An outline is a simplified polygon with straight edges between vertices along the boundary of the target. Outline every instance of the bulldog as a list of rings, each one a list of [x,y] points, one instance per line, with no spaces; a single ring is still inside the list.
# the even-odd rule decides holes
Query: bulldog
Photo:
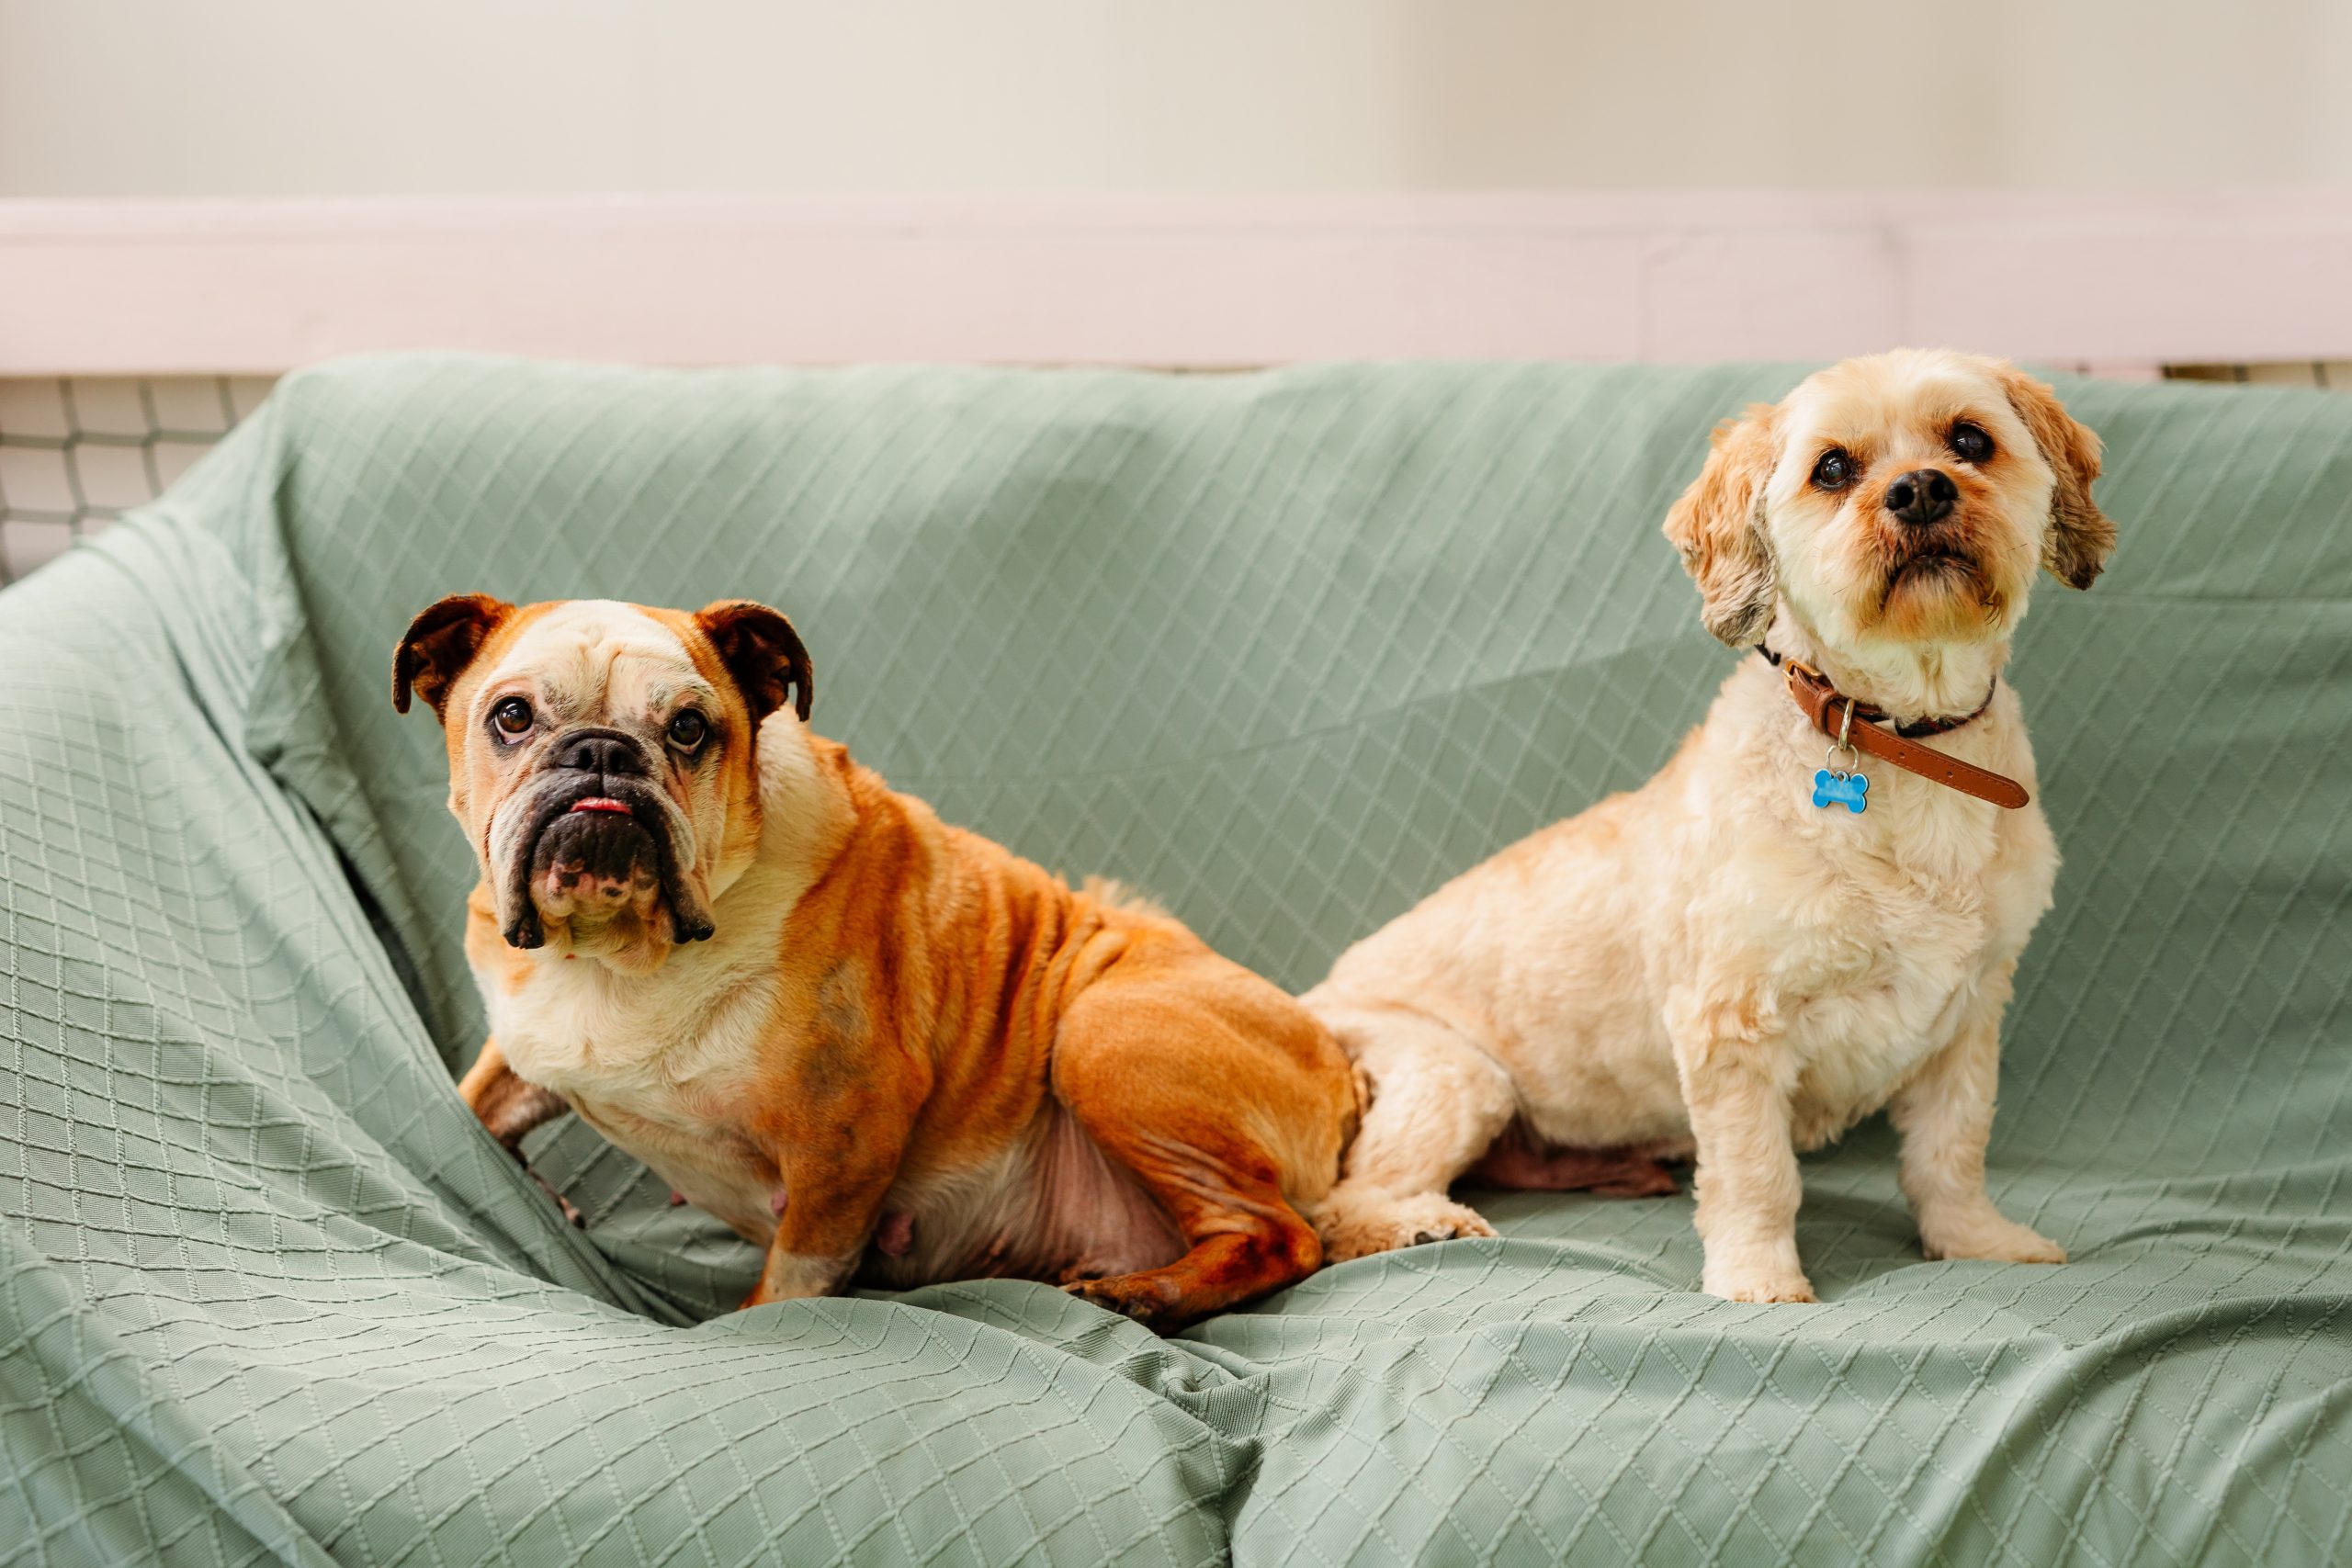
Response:
[[[491,1134],[513,1152],[528,1130],[570,1110],[766,1253],[750,1305],[840,1292],[854,1280],[892,1289],[985,1275],[1040,1279],[1163,1331],[1302,1280],[1322,1261],[1310,1211],[1330,1189],[1360,1111],[1357,1079],[1331,1034],[1289,995],[1215,953],[1172,917],[1103,883],[1077,889],[1001,847],[948,824],[807,728],[813,685],[807,649],[784,615],[751,602],[719,602],[693,614],[597,600],[516,606],[480,594],[447,597],[415,617],[394,655],[393,705],[422,696],[446,732],[452,813],[464,829],[481,874],[467,906],[466,946],[492,1032],[458,1089]]]

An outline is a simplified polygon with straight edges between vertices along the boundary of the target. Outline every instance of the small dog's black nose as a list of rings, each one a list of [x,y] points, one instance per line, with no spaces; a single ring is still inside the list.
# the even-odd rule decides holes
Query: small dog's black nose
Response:
[[[559,744],[554,763],[560,768],[605,775],[641,775],[648,771],[641,752],[632,741],[619,732],[603,729],[581,729],[564,738]]]
[[[1953,480],[1940,469],[1924,468],[1899,475],[1887,489],[1884,500],[1885,508],[1899,520],[1908,525],[1923,525],[1938,522],[1951,513],[1959,494]]]

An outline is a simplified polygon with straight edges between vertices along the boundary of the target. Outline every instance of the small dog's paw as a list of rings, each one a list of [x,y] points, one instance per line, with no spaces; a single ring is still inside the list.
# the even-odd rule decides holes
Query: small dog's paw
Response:
[[[1497,1231],[1475,1211],[1435,1192],[1398,1198],[1385,1196],[1340,1203],[1327,1208],[1317,1226],[1324,1238],[1327,1263],[1452,1239],[1497,1236]]]
[[[1705,1292],[1730,1302],[1759,1303],[1815,1303],[1817,1299],[1807,1279],[1802,1273],[1792,1276],[1770,1276],[1743,1277],[1721,1280],[1711,1279],[1702,1286]]]
[[[1727,1301],[1746,1303],[1812,1303],[1817,1300],[1810,1282],[1791,1249],[1775,1257],[1781,1250],[1759,1248],[1741,1258],[1710,1258],[1702,1271],[1702,1291]]]
[[[2065,1250],[2028,1227],[1996,1214],[1961,1225],[1922,1230],[1922,1252],[1928,1260],[1975,1260],[2052,1265],[2066,1262]]]

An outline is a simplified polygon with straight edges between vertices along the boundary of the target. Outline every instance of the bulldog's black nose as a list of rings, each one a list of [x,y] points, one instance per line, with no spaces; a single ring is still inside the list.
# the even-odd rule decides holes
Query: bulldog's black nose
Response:
[[[1959,494],[1953,480],[1940,469],[1924,468],[1899,475],[1887,489],[1883,503],[1892,514],[1907,525],[1923,525],[1939,521],[1951,513]]]
[[[615,730],[584,728],[566,736],[560,743],[555,757],[556,767],[604,775],[643,775],[647,770],[642,753],[628,738]]]

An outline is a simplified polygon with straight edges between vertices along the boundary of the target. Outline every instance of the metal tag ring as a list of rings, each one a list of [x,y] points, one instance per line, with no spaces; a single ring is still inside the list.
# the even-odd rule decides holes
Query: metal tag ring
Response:
[[[1828,748],[1825,759],[1825,769],[1842,780],[1860,769],[1860,750],[1842,740]],[[1837,760],[1842,751],[1848,761],[1841,767]]]

